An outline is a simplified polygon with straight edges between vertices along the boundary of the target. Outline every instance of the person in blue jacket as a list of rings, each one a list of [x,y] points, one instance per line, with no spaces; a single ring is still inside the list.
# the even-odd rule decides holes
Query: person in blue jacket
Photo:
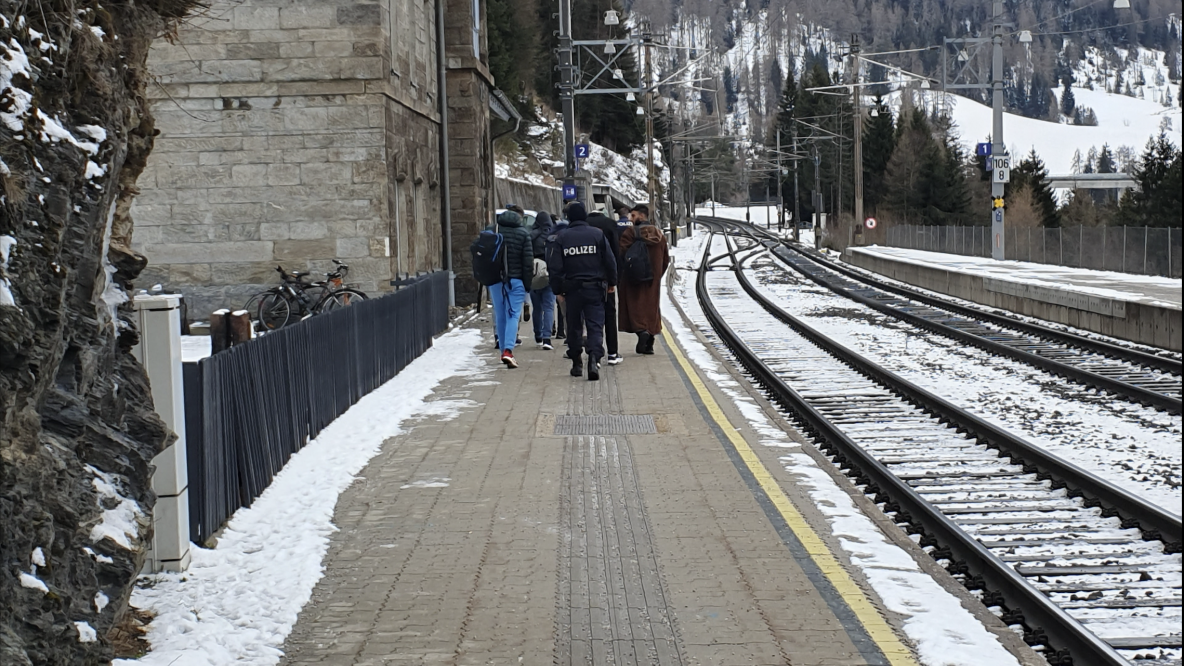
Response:
[[[588,355],[587,378],[591,381],[598,381],[600,360],[604,357],[603,336],[606,294],[614,292],[617,284],[617,269],[614,250],[603,232],[587,223],[587,214],[583,204],[576,202],[568,207],[567,214],[570,224],[568,229],[558,234],[549,254],[549,274],[553,292],[565,301],[567,310],[568,356],[572,360],[571,376],[578,377],[583,375],[583,352]],[[581,333],[586,328],[586,341]]]

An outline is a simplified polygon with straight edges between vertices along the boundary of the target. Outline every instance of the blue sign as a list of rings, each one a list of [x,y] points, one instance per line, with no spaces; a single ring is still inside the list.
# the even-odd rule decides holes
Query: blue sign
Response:
[[[590,146],[587,144],[576,144],[574,147],[575,157],[579,159],[587,159],[590,155]]]
[[[563,200],[566,201],[571,201],[576,200],[578,195],[577,186],[574,184],[564,184],[562,192]]]
[[[980,143],[976,144],[976,150],[975,152],[976,156],[988,156],[992,154],[992,144],[988,142],[986,143]]]
[[[1003,223],[1004,218],[1004,213],[1002,209],[996,209],[995,214],[995,222]]]

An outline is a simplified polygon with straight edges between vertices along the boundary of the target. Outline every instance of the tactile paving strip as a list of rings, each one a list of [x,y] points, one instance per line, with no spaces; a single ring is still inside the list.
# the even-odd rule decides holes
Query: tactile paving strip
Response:
[[[554,435],[561,436],[599,436],[641,434],[657,434],[657,429],[652,415],[602,415],[560,415],[555,418]]]

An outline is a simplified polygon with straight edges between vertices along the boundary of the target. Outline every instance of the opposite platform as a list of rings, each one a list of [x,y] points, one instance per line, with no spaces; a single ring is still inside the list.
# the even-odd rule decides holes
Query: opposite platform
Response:
[[[1181,283],[1178,279],[1091,270],[1027,262],[1007,261],[898,248],[873,246],[848,248],[843,255],[844,262],[920,287],[978,303],[1131,341],[1177,351],[1181,351]]]

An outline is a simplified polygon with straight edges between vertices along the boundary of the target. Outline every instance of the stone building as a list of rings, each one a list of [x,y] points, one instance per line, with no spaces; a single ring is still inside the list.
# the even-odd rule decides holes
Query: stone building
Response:
[[[151,262],[140,284],[159,282],[185,293],[194,319],[220,307],[240,307],[250,295],[278,282],[275,266],[324,273],[335,257],[351,265],[349,281],[372,293],[385,291],[402,275],[445,269],[444,190],[436,3],[443,3],[451,186],[449,193],[458,303],[475,298],[476,290],[467,279],[467,243],[492,216],[493,167],[489,125],[491,79],[487,64],[482,0],[382,0],[376,3],[345,0],[216,0],[206,13],[153,45],[148,64],[159,83],[149,87],[158,135],[133,210],[136,246]]]

